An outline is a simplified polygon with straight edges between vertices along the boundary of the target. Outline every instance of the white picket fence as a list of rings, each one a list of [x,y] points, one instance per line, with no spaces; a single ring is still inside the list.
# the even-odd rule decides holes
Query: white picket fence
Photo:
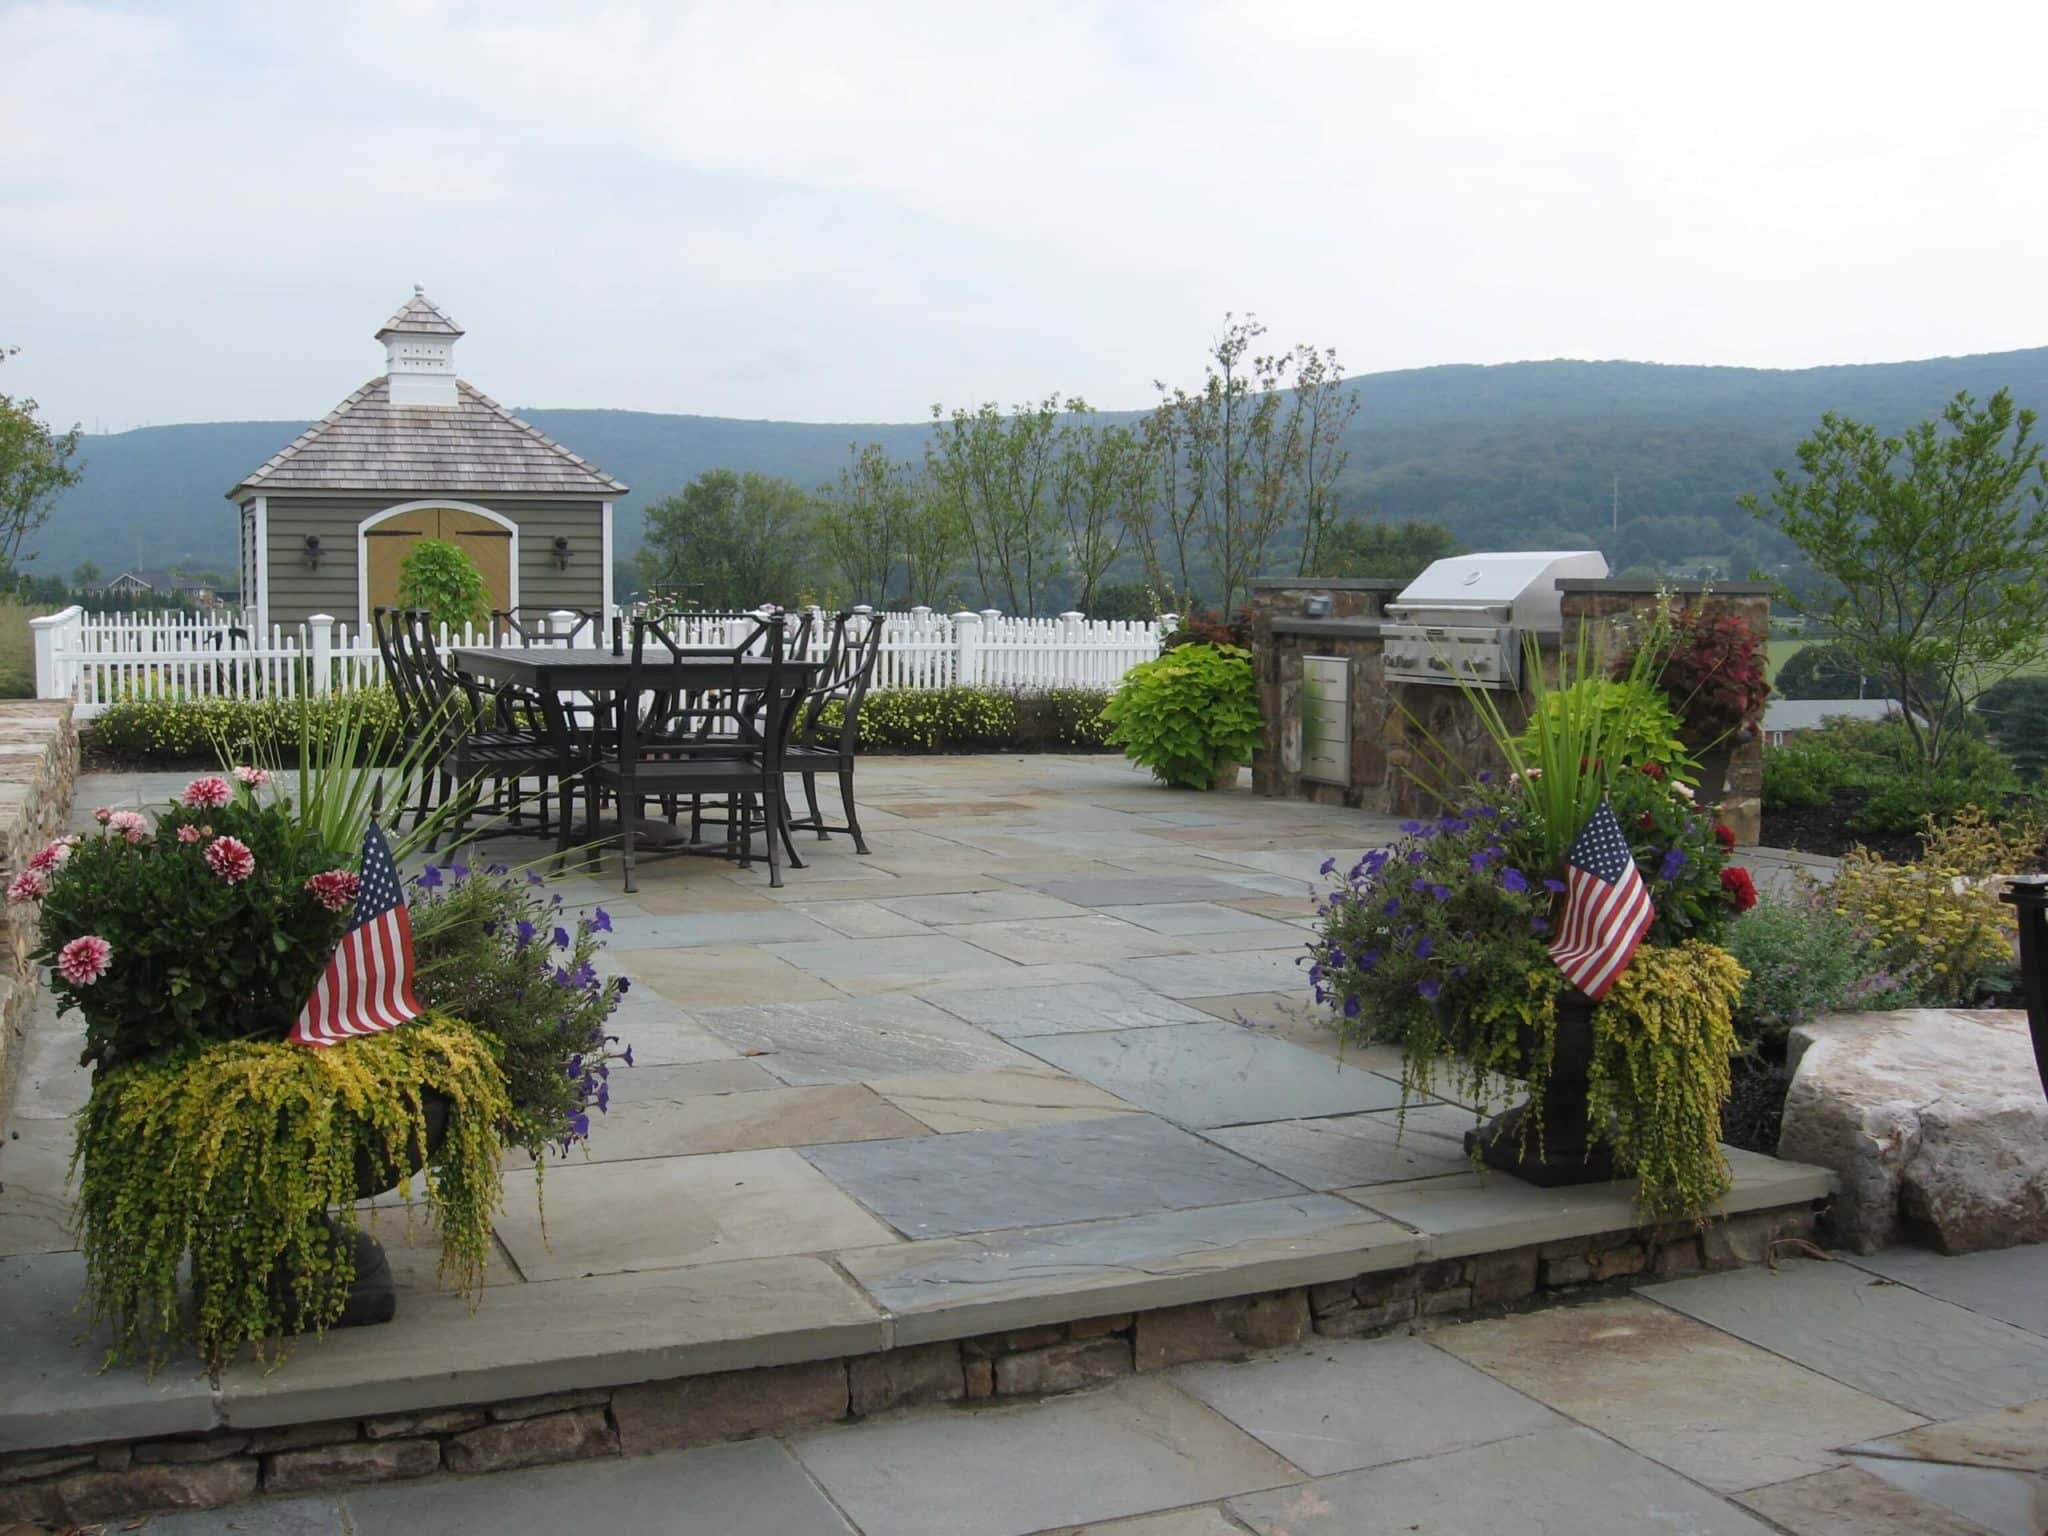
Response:
[[[113,703],[140,698],[288,698],[378,685],[383,671],[373,636],[339,620],[316,614],[304,624],[254,633],[233,614],[89,614],[75,606],[32,621],[38,697],[73,699],[79,719],[91,719]],[[1156,621],[1094,621],[1074,612],[1047,619],[1014,618],[993,610],[945,614],[919,608],[886,616],[874,687],[924,690],[963,684],[1024,690],[1070,687],[1114,688],[1132,665],[1154,658],[1177,619],[1170,614]],[[683,617],[672,630],[683,644],[711,647],[736,643],[735,621]],[[444,647],[509,643],[477,632],[442,630]],[[564,612],[556,620],[565,630],[575,618]]]

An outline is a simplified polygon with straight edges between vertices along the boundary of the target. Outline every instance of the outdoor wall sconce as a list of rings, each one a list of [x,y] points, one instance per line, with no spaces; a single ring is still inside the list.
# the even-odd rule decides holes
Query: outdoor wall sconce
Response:
[[[305,536],[302,557],[304,565],[310,570],[318,570],[322,552],[319,535],[309,534]]]
[[[553,556],[558,570],[566,571],[569,565],[571,550],[569,540],[564,536],[556,536],[553,540]]]

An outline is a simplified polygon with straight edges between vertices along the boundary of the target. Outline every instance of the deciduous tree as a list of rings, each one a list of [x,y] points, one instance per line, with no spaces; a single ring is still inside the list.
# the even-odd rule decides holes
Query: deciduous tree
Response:
[[[1925,768],[1937,768],[1970,700],[1980,689],[2048,655],[2048,467],[2034,438],[2035,412],[2016,408],[2004,389],[1982,407],[1960,392],[1937,417],[1893,438],[1831,413],[1797,451],[1798,471],[1777,470],[1768,505],[1751,495],[1742,504],[1777,524],[1830,584],[1820,607],[1838,646],[1909,708],[1905,718]]]
[[[992,401],[973,409],[933,407],[934,439],[927,451],[928,470],[941,495],[958,511],[983,599],[1000,603],[1012,614],[1028,615],[1040,612],[1052,581],[1061,573],[1062,526],[1056,503],[1061,444],[1059,396],[1051,395],[1039,402],[1018,404],[1006,417]]]
[[[75,461],[79,440],[79,429],[57,435],[40,419],[35,399],[0,394],[0,576],[13,576],[23,542],[45,524],[59,494],[79,481],[84,465]],[[16,354],[18,348],[0,346],[0,363]]]
[[[815,508],[811,498],[797,485],[782,477],[720,468],[702,472],[679,493],[651,504],[646,510],[646,534],[637,562],[647,591],[685,597],[709,608],[750,608],[763,603],[793,602],[803,578]]]

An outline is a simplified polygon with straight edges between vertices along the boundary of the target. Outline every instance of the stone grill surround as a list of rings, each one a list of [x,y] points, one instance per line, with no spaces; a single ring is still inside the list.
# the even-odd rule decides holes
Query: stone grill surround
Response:
[[[1253,759],[1253,785],[1260,795],[1355,807],[1375,814],[1404,816],[1430,811],[1434,803],[1426,787],[1502,767],[1480,720],[1457,687],[1388,683],[1383,674],[1381,632],[1386,606],[1407,584],[1398,580],[1287,578],[1253,582],[1251,612],[1256,683],[1266,724],[1266,743]],[[1344,656],[1351,664],[1351,781],[1348,787],[1311,781],[1303,776],[1302,658],[1311,655]],[[1612,630],[1655,601],[1659,586],[1635,581],[1562,579],[1564,653],[1554,639],[1545,644],[1546,661],[1554,670],[1583,627]],[[1761,838],[1761,736],[1736,746],[1720,814],[1744,845],[1754,845]],[[1767,635],[1771,589],[1765,584],[1668,582],[1661,589],[1692,604],[1739,613],[1760,637]],[[1492,694],[1511,726],[1526,720],[1526,692]],[[1328,619],[1303,618],[1304,598],[1330,598]]]

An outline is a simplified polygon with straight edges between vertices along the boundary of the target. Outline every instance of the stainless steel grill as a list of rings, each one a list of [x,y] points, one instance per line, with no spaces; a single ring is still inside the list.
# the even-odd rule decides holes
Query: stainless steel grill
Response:
[[[1604,578],[1609,574],[1605,558],[1598,551],[1475,553],[1436,561],[1387,606],[1382,630],[1384,674],[1389,681],[1454,686],[1461,681],[1483,688],[1514,689],[1521,685],[1523,635],[1562,631],[1561,597],[1555,583],[1562,578]]]

